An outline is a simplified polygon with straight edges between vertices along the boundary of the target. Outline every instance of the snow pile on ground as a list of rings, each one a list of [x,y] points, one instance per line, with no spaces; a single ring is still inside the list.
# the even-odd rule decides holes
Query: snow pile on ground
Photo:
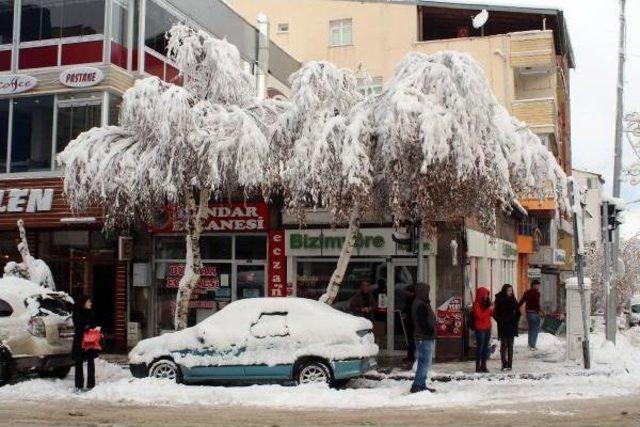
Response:
[[[635,327],[628,330],[618,333],[616,337],[616,344],[605,340],[604,334],[592,334],[591,339],[592,358],[595,364],[610,365],[618,369],[624,369],[640,375],[640,327]]]

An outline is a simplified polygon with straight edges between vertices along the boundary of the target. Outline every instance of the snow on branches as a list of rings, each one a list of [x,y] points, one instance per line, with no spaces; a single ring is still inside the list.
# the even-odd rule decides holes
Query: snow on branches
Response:
[[[305,209],[320,206],[328,208],[337,222],[344,222],[351,214],[354,206],[362,203],[366,200],[372,180],[369,158],[366,147],[361,139],[344,137],[348,133],[349,117],[363,99],[358,91],[356,79],[351,71],[340,69],[325,61],[314,61],[306,64],[291,76],[292,98],[289,108],[280,117],[271,136],[270,159],[267,163],[271,169],[272,186],[281,189],[284,195],[286,208],[303,222]]]

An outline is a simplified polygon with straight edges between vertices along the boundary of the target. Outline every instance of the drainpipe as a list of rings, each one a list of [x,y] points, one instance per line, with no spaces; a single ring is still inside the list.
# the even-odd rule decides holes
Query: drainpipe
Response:
[[[259,99],[265,99],[267,95],[267,75],[269,71],[269,21],[265,14],[259,13],[257,18],[258,26],[258,40],[257,63],[257,94]]]

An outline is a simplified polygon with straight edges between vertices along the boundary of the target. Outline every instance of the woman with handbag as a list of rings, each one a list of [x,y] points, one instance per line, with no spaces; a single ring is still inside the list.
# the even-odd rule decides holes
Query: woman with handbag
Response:
[[[84,362],[87,361],[87,380],[86,389],[92,389],[95,385],[95,365],[94,360],[98,355],[99,341],[97,347],[94,341],[97,330],[97,320],[92,308],[92,300],[86,295],[76,299],[73,311],[74,336],[72,348],[72,356],[75,362],[75,387],[77,391],[81,391],[84,387]]]

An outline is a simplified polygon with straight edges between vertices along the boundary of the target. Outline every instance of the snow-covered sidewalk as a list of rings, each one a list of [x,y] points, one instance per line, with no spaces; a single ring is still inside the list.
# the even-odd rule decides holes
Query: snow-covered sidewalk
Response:
[[[429,407],[482,406],[488,407],[505,403],[534,402],[621,396],[640,392],[640,328],[635,328],[619,336],[617,348],[604,343],[600,334],[592,336],[594,368],[586,376],[579,365],[564,362],[564,341],[542,333],[539,351],[534,353],[523,347],[523,336],[518,340],[514,374],[548,373],[540,378],[530,378],[497,374],[473,376],[473,381],[436,382],[437,393],[408,394],[411,372],[398,372],[396,378],[360,379],[352,381],[347,389],[335,390],[322,385],[292,386],[266,385],[238,387],[204,386],[188,386],[155,379],[135,379],[121,366],[103,361],[97,362],[97,388],[85,393],[74,394],[72,375],[64,380],[38,379],[26,380],[0,389],[0,399],[5,402],[18,401],[49,401],[57,399],[72,400],[84,402],[99,401],[118,404],[161,405],[253,406],[286,409],[336,408]]]

